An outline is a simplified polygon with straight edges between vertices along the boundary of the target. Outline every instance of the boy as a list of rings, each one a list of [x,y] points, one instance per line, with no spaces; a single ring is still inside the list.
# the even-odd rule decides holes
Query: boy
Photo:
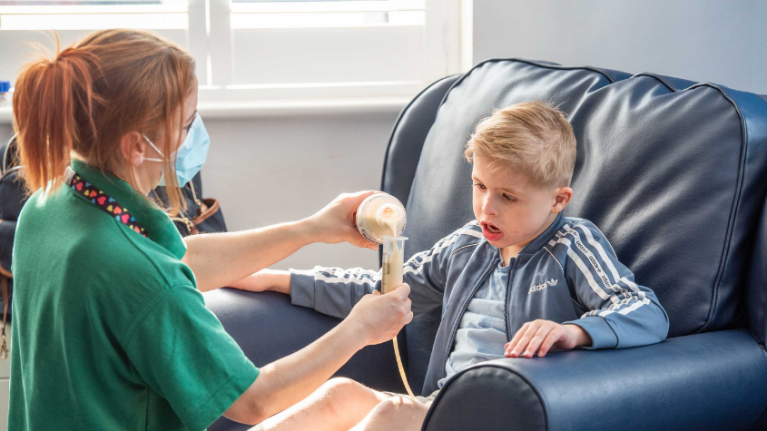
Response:
[[[651,289],[635,284],[633,273],[619,262],[612,248],[597,227],[587,220],[563,217],[561,213],[574,193],[569,186],[576,158],[576,142],[571,126],[560,111],[538,101],[505,107],[478,124],[466,147],[465,158],[472,163],[473,208],[476,219],[437,243],[432,249],[416,254],[404,265],[404,279],[411,288],[412,311],[417,315],[442,304],[443,314],[431,355],[423,391],[419,404],[406,397],[378,392],[347,379],[332,379],[307,399],[259,425],[258,430],[419,430],[427,411],[445,381],[472,364],[505,357],[544,357],[550,350],[621,348],[662,342],[668,333],[668,317]],[[345,317],[357,301],[380,287],[380,272],[319,267],[307,272],[262,271],[238,283],[237,287],[256,291],[275,290],[290,294],[294,303],[337,317]]]

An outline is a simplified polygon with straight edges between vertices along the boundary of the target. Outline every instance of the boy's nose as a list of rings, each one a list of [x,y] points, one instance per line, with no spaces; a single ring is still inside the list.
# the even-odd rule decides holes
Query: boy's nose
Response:
[[[495,208],[495,204],[492,199],[492,198],[488,196],[484,199],[482,209],[485,214],[492,215],[496,215],[497,213],[497,209]]]

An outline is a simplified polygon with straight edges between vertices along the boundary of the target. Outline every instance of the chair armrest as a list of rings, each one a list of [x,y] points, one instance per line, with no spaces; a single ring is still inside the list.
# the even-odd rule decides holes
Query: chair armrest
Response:
[[[767,407],[767,353],[745,330],[738,329],[679,337],[651,346],[618,350],[556,352],[544,358],[496,360],[476,365],[465,370],[446,383],[429,413],[423,429],[427,431],[464,430],[468,429],[501,430],[597,431],[602,430],[746,430],[755,426]]]

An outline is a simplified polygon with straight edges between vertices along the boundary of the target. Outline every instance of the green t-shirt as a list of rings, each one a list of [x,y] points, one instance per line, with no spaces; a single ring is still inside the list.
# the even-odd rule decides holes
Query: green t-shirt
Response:
[[[39,191],[28,200],[18,220],[13,259],[14,288],[9,420],[8,430],[202,430],[216,420],[255,380],[259,372],[206,306],[190,269],[180,261],[187,249],[169,217],[120,179],[102,174],[75,160],[72,167],[79,175],[127,208],[149,237],[144,237],[66,186],[45,196]]]

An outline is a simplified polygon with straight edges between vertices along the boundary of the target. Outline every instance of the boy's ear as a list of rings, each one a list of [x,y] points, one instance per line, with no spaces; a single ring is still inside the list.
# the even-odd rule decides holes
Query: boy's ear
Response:
[[[556,190],[555,201],[553,206],[551,212],[556,213],[560,213],[567,206],[571,199],[573,194],[572,188],[568,187],[561,187]]]

